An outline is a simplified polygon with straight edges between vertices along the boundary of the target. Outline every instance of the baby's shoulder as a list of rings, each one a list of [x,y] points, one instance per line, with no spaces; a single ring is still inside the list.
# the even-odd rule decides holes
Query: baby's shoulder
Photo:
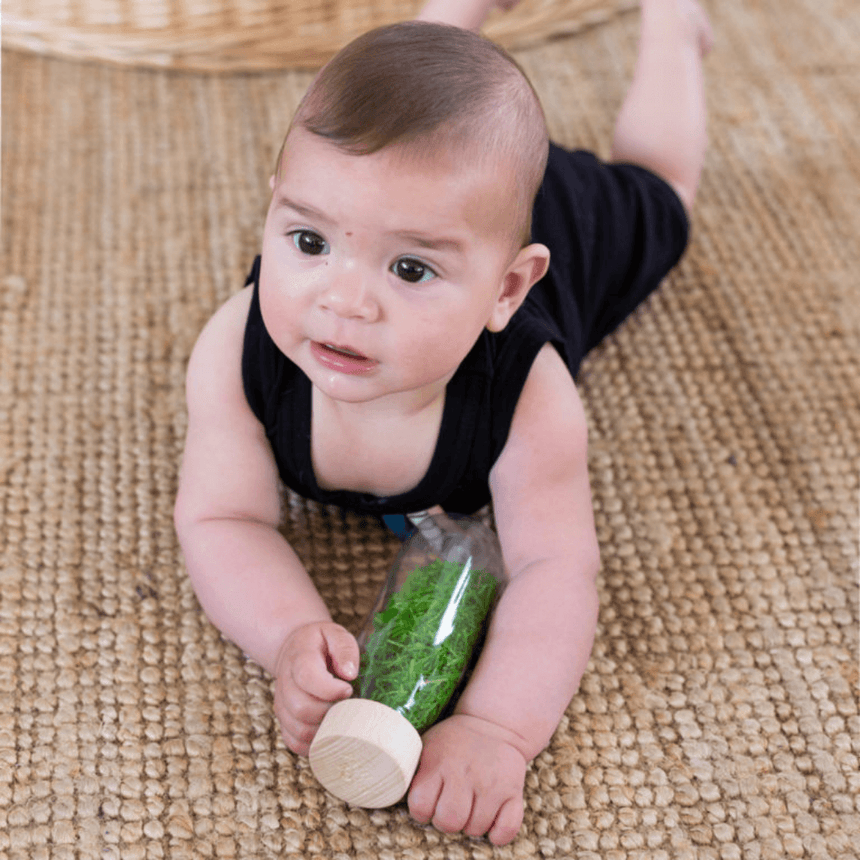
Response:
[[[195,390],[209,394],[217,390],[232,392],[236,397],[241,391],[241,357],[244,340],[244,333],[252,295],[252,287],[247,287],[232,296],[213,314],[200,333],[190,356],[187,375],[187,385],[190,397]]]
[[[219,329],[222,333],[233,332],[244,332],[244,330],[253,296],[253,286],[247,286],[233,295],[219,307],[210,319],[206,326]]]
[[[218,308],[205,325],[198,337],[195,351],[223,350],[237,344],[241,347],[250,306],[253,295],[253,288],[249,286],[232,296]]]
[[[575,382],[561,356],[552,344],[547,343],[541,348],[532,365],[517,402],[507,442],[499,461],[510,459],[510,451],[525,452],[529,458],[545,456],[550,467],[557,450],[566,450],[585,442],[587,431],[585,411]]]

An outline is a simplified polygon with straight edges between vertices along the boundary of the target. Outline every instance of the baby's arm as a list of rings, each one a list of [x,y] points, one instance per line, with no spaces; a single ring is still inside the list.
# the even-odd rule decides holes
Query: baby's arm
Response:
[[[547,345],[536,359],[515,412],[509,439],[491,475],[494,513],[510,581],[495,612],[481,658],[452,716],[426,733],[424,753],[409,798],[411,812],[420,821],[432,821],[441,831],[462,830],[469,835],[488,834],[497,845],[510,841],[519,829],[523,812],[522,790],[526,764],[546,746],[579,684],[591,652],[596,625],[598,602],[595,581],[600,561],[587,470],[587,432],[584,412],[571,376],[555,350]]]
[[[671,184],[689,212],[692,208],[698,185],[707,142],[706,125],[706,109],[701,60],[711,47],[712,35],[707,17],[696,0],[642,0],[639,51],[632,82],[616,122],[612,150],[612,160],[634,163],[648,168]]]
[[[279,532],[280,498],[277,470],[265,433],[245,401],[240,369],[241,347],[250,294],[246,289],[220,309],[201,333],[190,360],[187,379],[189,423],[174,519],[193,587],[207,616],[224,634],[276,678],[275,707],[287,745],[303,755],[318,724],[331,702],[352,694],[348,679],[355,676],[359,654],[353,636],[334,622],[295,552]]]

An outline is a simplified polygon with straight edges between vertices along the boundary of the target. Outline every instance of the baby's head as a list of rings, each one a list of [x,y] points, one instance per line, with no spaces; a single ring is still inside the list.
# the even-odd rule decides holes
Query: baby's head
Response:
[[[375,29],[350,43],[323,68],[310,87],[294,116],[290,131],[299,128],[325,139],[350,155],[368,155],[390,147],[411,158],[431,160],[438,156],[455,157],[460,167],[490,168],[511,199],[509,231],[516,248],[529,243],[532,202],[542,179],[549,150],[544,116],[536,93],[514,60],[504,51],[480,35],[453,26],[413,21]],[[282,146],[275,174],[279,175],[285,150]]]
[[[531,208],[545,168],[548,145],[543,115],[535,94],[519,69],[503,52],[474,33],[431,23],[408,23],[375,30],[348,45],[320,72],[298,109],[277,164],[262,245],[259,291],[262,319],[279,349],[308,375],[316,389],[333,400],[357,403],[386,398],[386,403],[403,403],[412,413],[434,403],[484,330],[502,331],[548,265],[549,249],[529,240]]]

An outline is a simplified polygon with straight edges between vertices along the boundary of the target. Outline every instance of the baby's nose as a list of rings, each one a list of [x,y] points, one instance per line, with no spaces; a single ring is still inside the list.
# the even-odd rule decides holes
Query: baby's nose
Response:
[[[328,284],[322,296],[322,306],[339,316],[347,318],[359,318],[372,321],[378,314],[378,305],[373,293],[368,277],[355,270],[348,270],[337,273]]]

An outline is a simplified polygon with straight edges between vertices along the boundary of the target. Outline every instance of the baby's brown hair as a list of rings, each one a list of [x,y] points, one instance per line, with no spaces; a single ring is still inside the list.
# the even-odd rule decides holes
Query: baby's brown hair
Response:
[[[528,244],[530,237],[531,208],[544,172],[548,150],[545,120],[537,95],[518,65],[504,50],[478,34],[452,26],[420,21],[411,21],[374,29],[345,46],[317,75],[296,111],[290,130],[299,127],[328,140],[349,154],[368,155],[394,144],[418,156],[430,156],[442,147],[477,162],[491,157],[514,172],[516,200],[512,201],[512,230],[519,244]],[[280,170],[285,147],[281,147],[276,172]]]

